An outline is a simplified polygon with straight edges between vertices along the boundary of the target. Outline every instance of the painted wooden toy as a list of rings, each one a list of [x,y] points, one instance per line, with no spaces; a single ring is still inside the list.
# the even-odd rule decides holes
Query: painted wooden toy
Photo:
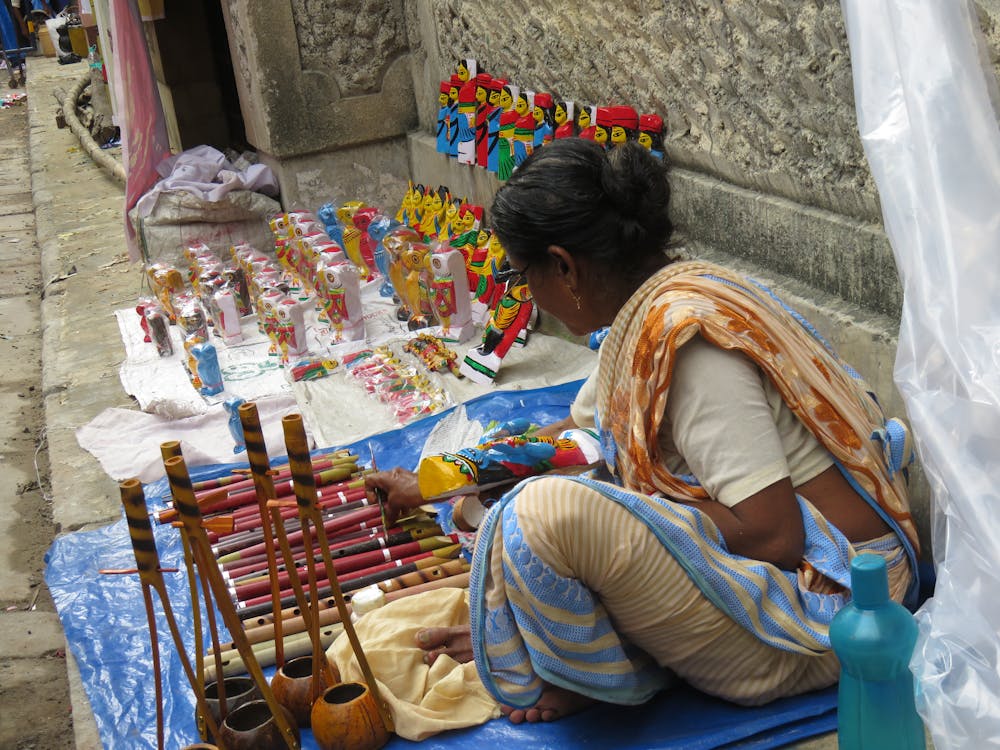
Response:
[[[242,397],[233,397],[226,400],[223,405],[228,417],[227,423],[229,431],[234,441],[233,453],[239,453],[246,450],[246,446],[242,424],[239,414],[239,406],[246,402]]]
[[[358,209],[351,218],[353,225],[359,232],[359,251],[367,269],[372,275],[378,270],[374,260],[374,253],[377,242],[370,235],[368,230],[372,221],[380,212],[377,208],[367,206]]]
[[[663,139],[663,135],[664,125],[662,117],[656,114],[642,114],[639,119],[639,130],[638,143],[648,149],[655,156],[662,159],[664,150]]]
[[[333,341],[337,343],[364,339],[363,312],[360,297],[360,279],[358,269],[352,263],[336,263],[328,265],[323,263],[318,270],[317,277],[319,286],[318,295],[325,316],[330,324]]]
[[[439,95],[438,100],[439,106],[437,118],[436,143],[436,149],[438,153],[447,154],[449,145],[448,120],[450,105],[450,81],[441,81],[439,88]]]
[[[456,68],[456,74],[463,84],[475,78],[478,73],[478,64],[476,58],[462,58],[457,61]]]
[[[595,115],[593,140],[604,148],[609,148],[610,134],[612,123],[611,108],[604,106],[597,106]]]
[[[618,146],[630,140],[637,140],[639,124],[639,117],[637,113],[632,107],[625,105],[615,105],[608,108],[610,112],[610,122],[611,126],[609,138],[611,146]]]
[[[576,131],[574,102],[572,100],[560,100],[555,102],[553,118],[555,123],[554,139],[576,136]]]
[[[508,179],[516,166],[514,152],[514,138],[516,127],[516,123],[519,118],[515,110],[502,112],[500,120],[500,126],[498,152],[498,166],[497,175],[499,180],[504,181]]]
[[[401,226],[400,222],[382,214],[374,216],[366,231],[375,244],[373,255],[375,264],[382,277],[382,281],[379,290],[380,296],[388,298],[393,296],[394,292],[389,275],[390,256],[384,245],[384,240],[390,231]]]
[[[281,359],[284,364],[308,354],[308,346],[306,340],[306,329],[302,307],[298,301],[290,297],[286,297],[279,302],[276,311],[277,335]]]
[[[503,359],[520,336],[522,345],[526,339],[528,325],[534,312],[534,306],[527,284],[522,275],[508,281],[505,292],[491,313],[489,321],[484,331],[481,345],[468,351],[460,367],[462,373],[475,382],[483,384],[493,383]]]
[[[418,484],[424,498],[440,498],[466,494],[476,494],[481,490],[513,483],[521,479],[555,470],[589,466],[599,460],[601,455],[599,440],[595,434],[586,430],[571,430],[562,432],[558,437],[513,435],[485,441],[473,447],[427,456],[420,461],[417,472]]]
[[[504,109],[502,102],[504,88],[508,85],[506,79],[492,78],[490,82],[490,89],[488,95],[488,100],[490,108],[487,118],[487,138],[486,159],[485,163],[480,163],[477,156],[477,164],[496,174],[499,155],[498,149],[499,141],[500,117]]]
[[[185,285],[183,276],[178,269],[170,265],[157,263],[150,266],[147,270],[147,274],[153,293],[159,301],[171,322],[175,322],[177,315],[173,301],[173,296],[184,291]]]
[[[531,113],[518,118],[515,125],[514,138],[513,144],[514,148],[514,157],[515,167],[520,165],[533,151],[535,124],[535,120]]]
[[[229,287],[224,287],[217,290],[213,296],[213,308],[217,315],[216,326],[216,331],[227,345],[236,344],[243,340],[242,330],[236,295],[233,289]]]
[[[488,125],[490,112],[499,105],[490,101],[490,96],[493,89],[492,76],[485,73],[479,73],[475,79],[476,90],[475,135],[475,163],[482,168],[486,168],[488,149]]]
[[[449,105],[448,122],[449,144],[448,155],[453,158],[457,158],[458,152],[458,107],[459,91],[465,82],[457,74],[450,77],[449,84]]]
[[[536,92],[534,96],[534,104],[532,113],[535,124],[533,143],[533,147],[537,148],[552,141],[554,136],[555,122],[555,105],[552,95],[547,92]]]
[[[339,245],[343,246],[343,231],[344,227],[338,218],[338,213],[337,209],[332,202],[328,202],[320,207],[317,212],[317,216],[322,223],[329,237]]]
[[[474,79],[463,84],[459,92],[457,125],[458,131],[457,159],[460,164],[475,164],[476,158],[476,123],[477,97],[477,85]]]
[[[404,274],[402,256],[410,244],[421,240],[419,232],[412,227],[400,226],[389,231],[382,241],[388,256],[388,277],[395,293],[395,298],[400,302],[396,312],[396,319],[403,321],[408,320],[412,312],[409,307],[404,291]]]
[[[434,313],[440,325],[435,331],[435,335],[442,339],[450,341],[463,342],[469,339],[475,331],[471,316],[469,288],[465,262],[461,253],[453,249],[436,248],[431,254],[430,261],[432,276],[430,295]]]
[[[579,105],[577,109],[576,120],[576,126],[579,137],[591,140],[594,140],[594,136],[596,129],[596,107],[588,105]]]
[[[224,390],[224,385],[220,366],[218,360],[218,355],[214,344],[204,342],[192,346],[191,353],[196,363],[197,378],[200,382],[199,392],[203,395],[208,396],[216,395]]]
[[[402,254],[401,261],[403,276],[403,285],[401,298],[405,298],[407,306],[411,313],[406,323],[410,331],[430,326],[433,313],[433,307],[430,299],[431,275],[429,265],[430,246],[423,242],[410,242]]]
[[[350,261],[357,267],[358,273],[362,280],[367,281],[373,276],[373,261],[370,267],[362,252],[361,244],[362,234],[367,235],[354,224],[353,218],[358,211],[366,206],[362,201],[349,201],[341,206],[337,211],[338,222],[343,228],[343,240],[341,244]]]
[[[171,356],[173,352],[173,345],[170,333],[170,327],[167,315],[159,304],[145,305],[143,312],[143,319],[147,325],[150,339],[156,347],[158,356],[163,357]]]

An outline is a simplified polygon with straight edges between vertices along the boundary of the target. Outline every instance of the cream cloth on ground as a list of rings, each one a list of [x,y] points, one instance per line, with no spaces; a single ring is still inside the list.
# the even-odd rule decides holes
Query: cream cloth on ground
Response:
[[[356,629],[380,691],[389,704],[397,735],[416,742],[441,731],[478,725],[500,716],[499,706],[486,691],[478,677],[474,661],[462,665],[446,655],[439,656],[430,667],[423,662],[424,651],[416,645],[415,634],[424,627],[468,625],[467,589],[442,588],[399,599],[367,614],[356,623]],[[336,664],[344,681],[365,681],[346,635],[342,634],[329,648],[328,655]]]

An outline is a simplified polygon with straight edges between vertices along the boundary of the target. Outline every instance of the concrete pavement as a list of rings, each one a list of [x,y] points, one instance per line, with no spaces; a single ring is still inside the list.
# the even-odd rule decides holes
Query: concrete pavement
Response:
[[[118,489],[92,456],[78,446],[73,432],[106,408],[134,406],[121,388],[117,371],[124,355],[113,311],[134,304],[142,285],[141,267],[127,262],[122,213],[123,189],[88,159],[69,130],[56,128],[54,92],[68,89],[87,71],[84,64],[59,66],[54,58],[31,57],[28,61],[28,114],[30,125],[27,153],[14,164],[0,163],[0,167],[26,171],[10,194],[0,185],[5,208],[10,200],[11,214],[0,210],[0,229],[21,236],[21,261],[31,267],[40,256],[40,269],[36,267],[36,285],[45,287],[37,322],[25,325],[24,338],[35,338],[41,328],[41,389],[50,464],[49,490],[52,522],[56,535],[103,525],[119,518]],[[48,612],[21,612],[0,616],[0,664],[61,650],[65,644],[51,607]],[[96,750],[101,747],[95,724],[72,660],[68,664],[75,746],[81,750]],[[0,510],[0,546],[15,550],[23,545],[15,522]],[[796,746],[808,750],[825,750],[836,747],[835,736],[829,735]],[[19,597],[30,596],[30,586],[14,579],[8,585],[21,587]],[[22,357],[0,340],[0,351],[13,358]],[[24,630],[32,631],[31,650],[25,645]],[[7,263],[7,245],[1,246],[0,257]],[[42,743],[36,747],[52,750],[60,746]],[[0,301],[0,321],[4,311],[5,300]],[[7,746],[0,734],[0,746]],[[9,480],[0,489],[8,490]]]

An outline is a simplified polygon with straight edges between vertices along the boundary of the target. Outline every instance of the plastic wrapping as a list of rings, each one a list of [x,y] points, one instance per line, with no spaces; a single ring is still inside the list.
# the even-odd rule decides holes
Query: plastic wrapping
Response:
[[[1000,132],[994,107],[996,82],[981,52],[976,8],[959,0],[842,0],[851,51],[860,134],[879,190],[886,227],[903,284],[904,298],[895,377],[909,414],[919,455],[932,490],[933,554],[937,569],[936,593],[917,614],[920,633],[911,666],[917,678],[917,705],[939,749],[1000,747],[1000,599],[994,593],[1000,589],[1000,483],[1000,289]]]

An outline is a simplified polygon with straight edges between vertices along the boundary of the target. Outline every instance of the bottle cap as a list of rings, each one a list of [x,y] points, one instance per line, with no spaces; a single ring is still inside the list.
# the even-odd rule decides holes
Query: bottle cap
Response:
[[[385,604],[385,592],[376,585],[370,585],[356,592],[352,597],[351,602],[354,614],[359,617],[380,607]]]
[[[852,602],[855,606],[864,609],[871,609],[882,605],[889,600],[889,591],[886,564],[884,558],[878,555],[867,553],[856,556],[851,562]]]

